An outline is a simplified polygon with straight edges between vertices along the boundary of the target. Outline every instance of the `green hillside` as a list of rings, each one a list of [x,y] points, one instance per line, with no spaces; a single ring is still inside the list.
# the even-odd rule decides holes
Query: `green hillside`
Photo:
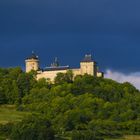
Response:
[[[9,69],[0,69],[0,104],[2,105],[0,108],[0,134],[12,140],[47,140],[60,139],[83,140],[96,140],[122,138],[127,135],[132,135],[125,139],[138,138],[139,138],[140,132],[140,93],[134,86],[129,83],[125,83],[121,84],[109,79],[98,78],[88,75],[80,76],[76,76],[73,81],[73,75],[71,71],[69,71],[65,74],[59,73],[55,79],[55,83],[51,83],[50,81],[45,79],[41,79],[38,81],[35,80],[35,71],[27,74],[23,72],[20,68],[13,68]],[[7,104],[4,108],[3,104]]]
[[[22,119],[30,113],[26,112],[17,111],[15,105],[1,105],[0,108],[0,124],[5,124],[11,122],[18,122],[22,120]]]

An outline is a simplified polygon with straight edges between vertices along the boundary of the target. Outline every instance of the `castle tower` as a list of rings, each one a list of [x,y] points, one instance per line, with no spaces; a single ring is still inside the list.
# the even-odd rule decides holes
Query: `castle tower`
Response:
[[[27,73],[33,70],[35,71],[39,70],[39,61],[38,56],[35,55],[33,51],[32,54],[32,55],[25,60],[26,67],[26,71]]]
[[[97,76],[97,67],[96,62],[92,60],[92,57],[93,56],[89,55],[86,54],[84,59],[80,62],[80,65],[81,75],[88,74],[93,76]]]

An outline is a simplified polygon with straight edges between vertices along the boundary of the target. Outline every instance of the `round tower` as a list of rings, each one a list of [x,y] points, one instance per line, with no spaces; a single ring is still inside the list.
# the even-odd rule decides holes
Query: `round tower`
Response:
[[[27,73],[33,70],[35,71],[39,70],[39,60],[37,55],[34,54],[36,53],[32,52],[32,55],[25,60],[26,67],[26,71]]]

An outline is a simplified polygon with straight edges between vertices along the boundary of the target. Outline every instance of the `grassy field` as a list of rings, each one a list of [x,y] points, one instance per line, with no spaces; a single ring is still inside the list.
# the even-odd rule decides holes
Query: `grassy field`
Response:
[[[124,138],[112,139],[104,139],[107,140],[140,140],[140,136],[130,135],[128,136],[124,136]]]
[[[125,136],[122,138],[118,138],[114,139],[108,138],[104,140],[140,140],[140,136],[128,135],[130,136]],[[65,136],[64,140],[71,140],[71,138],[66,138]],[[58,138],[57,140],[59,140]]]
[[[0,124],[7,124],[9,122],[14,122],[12,123],[17,122],[22,120],[22,118],[23,118],[27,115],[31,114],[27,112],[23,112],[17,111],[15,106],[13,105],[0,105]],[[6,140],[7,138],[6,139],[7,136],[1,134],[0,136],[0,140]]]
[[[133,136],[126,136],[125,139],[130,140],[140,140],[140,136],[135,136],[131,135]]]
[[[25,116],[29,114],[30,113],[25,112],[21,112],[16,110],[15,106],[11,105],[3,105],[1,106],[0,107],[0,124],[5,124],[9,122],[15,122],[19,121]]]

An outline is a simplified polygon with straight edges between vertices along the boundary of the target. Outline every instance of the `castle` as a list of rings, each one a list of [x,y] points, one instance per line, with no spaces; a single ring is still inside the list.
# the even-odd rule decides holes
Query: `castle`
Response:
[[[67,65],[68,66],[61,66],[59,63],[57,58],[56,57],[54,63],[52,63],[50,67],[47,67],[43,69],[40,68],[39,64],[39,60],[38,56],[33,53],[32,54],[32,55],[25,60],[26,67],[26,71],[27,73],[33,70],[36,71],[37,71],[37,80],[42,78],[49,79],[53,82],[58,73],[65,73],[69,70],[72,70],[74,77],[77,75],[82,75],[87,74],[97,77],[104,77],[104,76],[103,72],[98,71],[97,63],[94,61],[93,60],[91,55],[85,55],[84,59],[80,62],[80,68],[76,68],[72,69]]]

